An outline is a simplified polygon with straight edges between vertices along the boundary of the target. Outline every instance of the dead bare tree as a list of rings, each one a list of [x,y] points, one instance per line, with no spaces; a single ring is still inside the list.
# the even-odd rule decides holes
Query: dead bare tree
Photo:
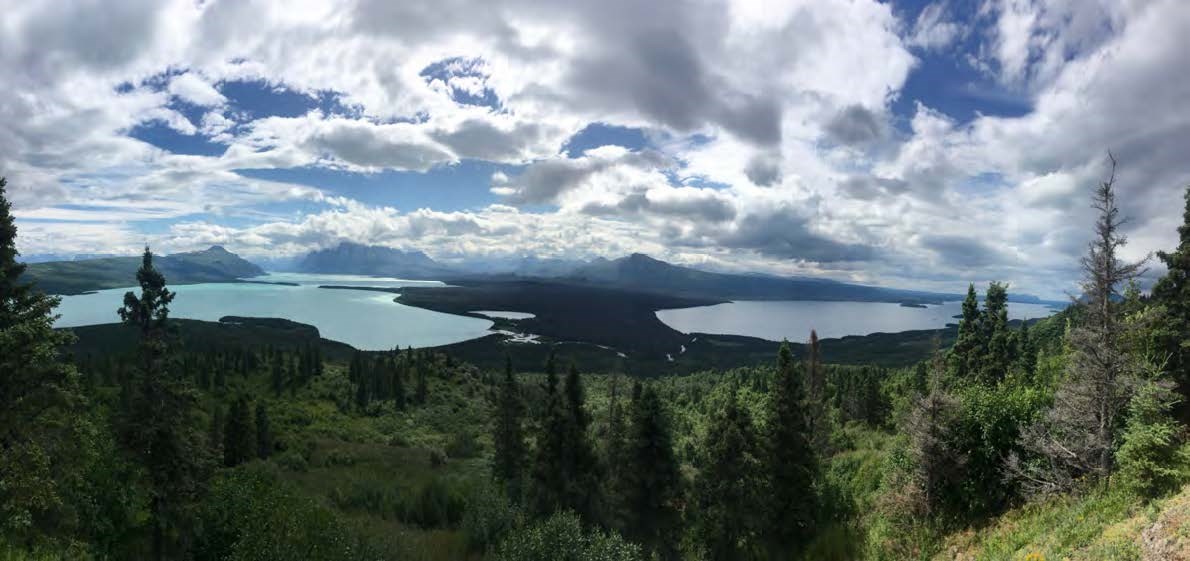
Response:
[[[1114,191],[1116,160],[1109,155],[1112,173],[1095,191],[1092,205],[1098,212],[1094,238],[1081,262],[1084,278],[1081,284],[1084,306],[1086,311],[1083,322],[1068,332],[1069,353],[1065,380],[1056,393],[1054,405],[1041,420],[1022,431],[1022,446],[1032,457],[1009,457],[1008,473],[1019,481],[1024,489],[1038,494],[1069,490],[1082,479],[1099,479],[1112,471],[1120,413],[1128,399],[1130,380],[1135,363],[1122,345],[1123,329],[1116,308],[1120,287],[1143,272],[1145,260],[1133,263],[1123,262],[1118,255],[1127,238],[1119,231],[1126,222],[1119,214]]]

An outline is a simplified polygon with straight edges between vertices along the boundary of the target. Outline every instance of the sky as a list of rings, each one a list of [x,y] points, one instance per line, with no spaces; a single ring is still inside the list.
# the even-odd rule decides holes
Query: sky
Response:
[[[0,175],[7,176],[24,255],[133,253],[146,243],[164,254],[220,244],[251,259],[295,255],[347,241],[423,251],[437,260],[618,257],[634,252],[705,269],[810,275],[889,286],[955,291],[994,280],[1010,282],[1013,291],[1055,298],[1074,290],[1092,224],[1091,189],[1109,173],[1108,152],[1118,159],[1117,188],[1130,239],[1125,258],[1176,246],[1183,191],[1190,181],[1190,6],[1182,0],[959,0],[878,2],[871,0],[583,0],[223,1],[121,0],[64,2],[0,0]]]

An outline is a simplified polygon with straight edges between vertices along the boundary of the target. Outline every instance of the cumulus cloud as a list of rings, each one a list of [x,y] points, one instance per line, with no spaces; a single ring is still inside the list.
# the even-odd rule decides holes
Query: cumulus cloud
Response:
[[[1074,256],[1085,246],[1086,191],[1102,176],[1107,149],[1121,160],[1120,195],[1138,254],[1173,244],[1179,191],[1190,179],[1182,148],[1190,139],[1190,75],[1182,72],[1190,15],[1177,0],[1078,2],[1067,0],[985,0],[974,16],[959,22],[954,4],[941,0],[925,6],[912,21],[900,21],[891,4],[877,1],[763,3],[735,0],[530,2],[441,0],[367,1],[301,6],[278,2],[119,1],[8,5],[0,31],[0,67],[8,93],[0,99],[0,171],[7,175],[29,247],[156,241],[181,247],[215,240],[250,251],[299,252],[345,239],[416,247],[434,255],[460,256],[498,251],[612,256],[633,251],[718,266],[822,274],[870,282],[940,288],[995,278],[1051,295],[1072,280]],[[433,173],[464,162],[477,162],[498,205],[412,210],[347,202],[335,189],[256,179],[244,170]],[[969,42],[979,47],[954,58],[967,59],[1005,91],[1028,101],[1024,115],[955,118],[904,90],[911,71]],[[225,94],[227,83],[246,80],[310,97],[318,107],[279,115],[245,110]],[[646,131],[645,148],[598,147],[572,157],[563,151],[567,139],[594,121]],[[133,137],[153,126],[207,148],[212,155],[176,154]],[[175,224],[161,237],[154,221]],[[70,234],[80,224],[94,238]]]
[[[927,50],[944,49],[962,37],[965,31],[964,27],[960,24],[947,18],[948,4],[943,0],[929,4],[921,10],[914,24],[908,39],[909,45]]]
[[[207,107],[221,105],[226,102],[226,98],[210,84],[195,74],[190,72],[179,75],[171,80],[168,87],[169,93],[195,105]]]

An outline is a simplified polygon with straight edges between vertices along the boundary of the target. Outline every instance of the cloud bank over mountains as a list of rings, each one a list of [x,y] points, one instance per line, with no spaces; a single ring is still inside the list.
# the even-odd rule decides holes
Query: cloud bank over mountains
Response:
[[[725,269],[807,274],[917,288],[946,289],[996,279],[1051,298],[1073,287],[1077,257],[1090,235],[1088,191],[1104,174],[1108,149],[1120,160],[1119,186],[1135,256],[1174,245],[1183,189],[1190,181],[1190,59],[1190,10],[1178,0],[1001,0],[880,3],[872,0],[762,2],[738,0],[533,2],[440,0],[312,2],[119,0],[112,2],[9,2],[0,21],[0,68],[7,92],[0,99],[0,174],[8,176],[25,253],[132,251],[146,241],[167,252],[219,243],[248,256],[309,251],[349,241],[421,250],[442,261],[505,254],[584,258],[643,252],[680,263]]]

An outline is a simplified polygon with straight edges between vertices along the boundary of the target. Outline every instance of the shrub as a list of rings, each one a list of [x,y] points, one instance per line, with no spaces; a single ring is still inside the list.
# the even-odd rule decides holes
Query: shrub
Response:
[[[483,449],[475,434],[472,430],[461,430],[453,433],[446,447],[445,452],[449,458],[460,459],[464,459],[477,457]]]
[[[466,505],[461,524],[461,528],[466,536],[469,547],[474,551],[487,552],[491,549],[506,535],[520,524],[522,513],[508,499],[506,495],[495,486],[488,484],[479,486],[471,491],[466,500]]]
[[[1122,443],[1116,453],[1118,464],[1118,477],[1127,488],[1146,497],[1155,497],[1176,488],[1187,463],[1184,451],[1180,447],[1183,437],[1182,428],[1170,414],[1177,398],[1167,384],[1149,381],[1141,384],[1129,403],[1128,418],[1122,438]]]
[[[199,508],[199,530],[195,537],[194,556],[197,561],[286,561],[294,559],[313,561],[341,561],[376,558],[377,556],[335,513],[311,499],[300,495],[288,485],[282,482],[268,464],[253,463],[225,473],[214,482],[209,494]]]
[[[584,532],[578,516],[571,512],[564,512],[513,532],[498,546],[495,557],[496,561],[636,561],[645,559],[639,546],[626,541],[616,533],[604,533],[598,530]]]

